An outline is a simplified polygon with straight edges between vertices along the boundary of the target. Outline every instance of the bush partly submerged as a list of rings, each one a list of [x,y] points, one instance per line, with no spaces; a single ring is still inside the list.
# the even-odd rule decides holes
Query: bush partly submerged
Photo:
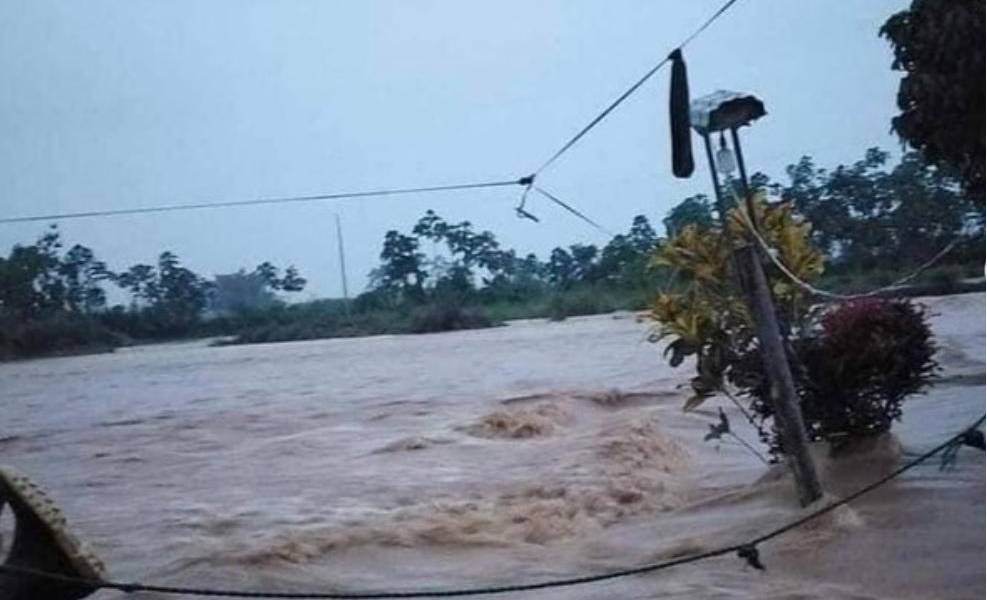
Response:
[[[217,341],[215,345],[245,344],[390,334],[427,333],[492,327],[501,324],[489,317],[481,308],[435,302],[403,309],[383,309],[349,313],[334,306],[320,307],[300,305],[289,307],[266,319],[260,314],[253,315],[249,323],[227,325],[235,330],[235,336]]]
[[[498,325],[480,309],[440,303],[434,303],[414,310],[411,318],[410,329],[411,333],[427,333],[458,330],[486,328]]]
[[[0,324],[0,360],[69,354],[101,352],[109,352],[127,342],[125,337],[109,329],[96,320],[87,316],[62,313],[43,320],[33,320],[17,321],[11,319]]]
[[[930,385],[936,370],[932,335],[924,309],[906,299],[867,298],[835,304],[823,310],[816,309],[802,287],[792,285],[778,270],[770,269],[766,274],[791,344],[793,373],[809,438],[837,445],[885,433],[902,414],[902,401]],[[687,284],[679,291],[660,294],[653,305],[652,317],[657,323],[652,341],[672,338],[664,350],[672,366],[679,366],[687,356],[695,356],[696,375],[690,381],[694,394],[686,403],[685,410],[693,409],[714,394],[733,388],[739,397],[748,399],[762,440],[776,456],[784,451],[774,420],[772,395],[748,308],[735,294],[727,266],[734,239],[742,239],[740,230],[727,237],[720,228],[685,228],[656,253],[656,260],[677,268]],[[764,234],[779,251],[779,258],[803,280],[811,282],[823,272],[822,254],[811,245],[811,229],[785,204],[767,204],[760,197],[755,202]],[[731,211],[731,227],[743,207]]]

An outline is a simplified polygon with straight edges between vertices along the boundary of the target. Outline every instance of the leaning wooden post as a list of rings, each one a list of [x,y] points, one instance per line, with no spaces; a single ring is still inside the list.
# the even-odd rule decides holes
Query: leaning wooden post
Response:
[[[812,459],[808,449],[808,438],[782,335],[770,289],[757,246],[750,243],[737,251],[743,277],[747,279],[745,287],[748,291],[748,301],[754,317],[765,370],[769,380],[772,403],[784,450],[789,460],[798,488],[800,502],[805,506],[822,497],[822,488]],[[731,127],[734,154],[737,162],[745,205],[741,210],[747,210],[752,223],[756,226],[753,202],[737,128]]]
[[[765,372],[769,382],[770,400],[786,458],[793,473],[799,500],[802,505],[810,504],[822,496],[822,488],[808,448],[808,439],[775,308],[762,263],[755,246],[748,244],[738,249],[733,256],[735,270],[753,318]],[[734,144],[734,151],[729,158],[735,158],[740,168],[741,180],[746,206],[737,208],[747,211],[753,205],[736,129],[765,114],[763,104],[752,96],[721,91],[696,100],[692,107],[692,125],[703,138],[711,171],[721,225],[726,236],[727,229],[726,204],[709,144],[709,133],[730,129]]]
[[[822,489],[811,457],[808,450],[808,441],[795,387],[764,270],[754,246],[748,245],[737,250],[740,275],[748,292],[748,303],[754,319],[764,368],[769,382],[771,401],[777,428],[781,436],[782,446],[795,478],[800,502],[804,506],[822,497]]]

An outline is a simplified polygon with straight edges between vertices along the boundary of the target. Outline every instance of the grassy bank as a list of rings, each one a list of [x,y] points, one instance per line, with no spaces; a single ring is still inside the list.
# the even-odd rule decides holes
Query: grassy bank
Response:
[[[215,335],[231,334],[222,344],[239,344],[372,335],[422,333],[491,327],[510,320],[542,318],[561,321],[568,317],[608,313],[620,310],[647,310],[655,293],[647,290],[617,290],[599,286],[581,286],[570,289],[535,295],[521,299],[466,303],[433,303],[387,310],[349,311],[341,300],[325,300],[280,307],[243,318],[238,322],[214,323]],[[926,271],[913,280],[907,287],[894,290],[894,295],[942,295],[983,291],[982,265],[947,265]],[[867,272],[848,272],[828,274],[816,286],[839,293],[851,294],[869,291],[892,283],[909,273],[905,271],[875,270]]]
[[[245,323],[237,324],[234,317],[227,324],[211,323],[209,327],[216,330],[214,334],[233,336],[215,343],[222,345],[277,342],[342,337],[356,337],[374,335],[423,333],[492,327],[501,324],[476,307],[435,304],[410,307],[401,309],[352,312],[340,301],[318,301],[277,308],[266,314],[254,314],[245,318]]]
[[[126,337],[108,328],[95,318],[65,313],[61,313],[43,321],[17,321],[10,319],[0,322],[0,361],[29,358],[110,352],[114,349],[129,342]]]
[[[613,290],[588,286],[580,288],[536,295],[522,299],[485,302],[475,299],[471,301],[434,301],[419,305],[410,305],[385,309],[359,310],[338,300],[324,300],[278,307],[263,311],[215,321],[209,325],[215,335],[232,335],[217,343],[221,345],[275,342],[312,339],[390,334],[424,333],[493,327],[510,320],[538,318],[561,320],[571,316],[598,314],[622,310],[639,310],[647,307],[650,293]]]
[[[975,283],[984,277],[984,264],[974,263],[942,265],[928,269],[906,284],[909,289],[902,292],[911,295],[944,295],[974,291],[984,288],[983,282]],[[833,269],[828,271],[821,277],[817,287],[845,294],[863,293],[892,284],[911,273],[913,269],[883,269],[857,270],[843,270]]]
[[[388,334],[412,334],[494,327],[511,320],[526,319],[563,320],[567,317],[608,313],[620,310],[646,310],[654,295],[654,291],[612,289],[602,285],[583,285],[564,290],[551,290],[515,299],[433,300],[424,304],[370,308],[336,299],[328,299],[292,304],[277,304],[261,310],[246,311],[233,315],[205,319],[181,332],[136,337],[122,328],[119,315],[106,314],[85,316],[64,314],[42,321],[0,323],[0,360],[113,351],[115,347],[136,343],[209,337],[222,337],[217,345],[247,344]],[[984,290],[981,264],[954,264],[930,269],[915,279],[907,288],[893,291],[898,295],[944,295]],[[904,276],[907,271],[883,270],[830,272],[817,283],[817,287],[841,293],[857,293],[888,285]]]

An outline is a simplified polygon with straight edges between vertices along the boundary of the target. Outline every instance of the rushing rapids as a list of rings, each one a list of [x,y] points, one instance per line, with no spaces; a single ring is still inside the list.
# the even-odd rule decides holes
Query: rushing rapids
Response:
[[[11,465],[46,485],[73,525],[105,561],[111,578],[263,590],[408,589],[511,583],[601,571],[703,551],[771,528],[800,513],[784,470],[766,467],[736,444],[701,441],[719,406],[724,406],[741,435],[757,439],[728,404],[713,400],[694,413],[681,412],[687,370],[666,367],[656,346],[645,343],[646,327],[627,314],[573,319],[563,323],[521,322],[491,330],[215,348],[199,343],[134,347],[111,354],[0,364],[4,404],[0,464]],[[874,598],[983,597],[984,455],[964,451],[955,469],[942,473],[931,463],[849,508],[760,548],[767,573],[754,572],[732,556],[627,580],[532,594],[541,598],[653,598]],[[907,400],[904,421],[869,450],[847,460],[818,455],[828,492],[837,496],[891,469],[903,456],[936,444],[982,411],[984,392],[984,295],[931,298],[944,378],[928,395]],[[9,547],[10,519],[2,521],[0,553]],[[100,591],[93,598],[124,597],[118,592]]]

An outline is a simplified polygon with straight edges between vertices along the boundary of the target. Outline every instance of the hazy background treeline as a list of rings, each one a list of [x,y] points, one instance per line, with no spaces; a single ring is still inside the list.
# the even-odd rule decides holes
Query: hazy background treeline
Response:
[[[635,217],[626,232],[614,236],[606,245],[579,244],[555,248],[546,259],[501,247],[493,232],[476,230],[470,222],[450,223],[430,210],[406,231],[387,231],[383,241],[379,267],[371,271],[369,288],[348,303],[339,298],[289,303],[290,294],[303,290],[307,280],[291,266],[282,271],[270,263],[208,278],[183,267],[176,253],[163,251],[154,264],[136,264],[120,272],[111,271],[92,249],[76,244],[67,249],[54,225],[33,244],[17,245],[0,262],[0,358],[105,350],[129,343],[225,335],[224,343],[246,343],[394,333],[426,332],[491,326],[510,318],[557,318],[646,307],[661,287],[675,284],[671,273],[650,266],[650,256],[663,239],[689,224],[708,226],[715,220],[712,199],[700,194],[682,200],[661,220],[661,234],[645,215]],[[889,154],[871,148],[859,162],[831,170],[820,168],[807,156],[788,168],[786,182],[775,182],[758,173],[753,182],[793,205],[813,226],[813,240],[828,258],[824,286],[841,292],[859,291],[890,283],[923,263],[953,240],[961,240],[956,249],[918,279],[918,285],[931,294],[962,290],[964,279],[982,276],[984,261],[984,203],[964,193],[961,178],[924,162],[918,153],[906,153],[897,164],[889,164]],[[125,303],[110,304],[109,297],[128,298]]]

